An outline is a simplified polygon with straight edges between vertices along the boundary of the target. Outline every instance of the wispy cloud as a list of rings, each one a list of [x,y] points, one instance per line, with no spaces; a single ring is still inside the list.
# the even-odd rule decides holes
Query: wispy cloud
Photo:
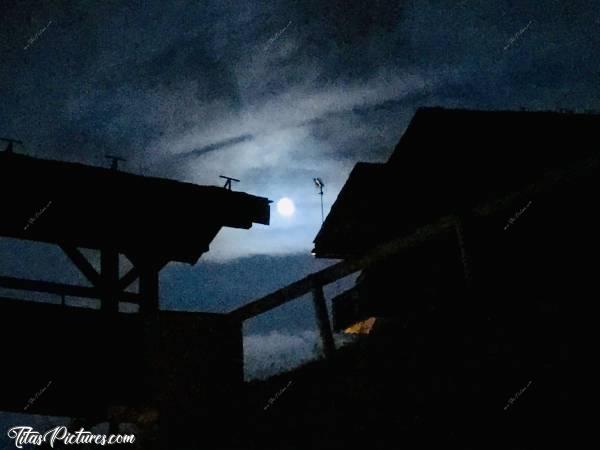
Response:
[[[243,235],[244,242],[235,231],[224,233],[212,247],[223,258],[242,256],[241,247],[246,252],[307,252],[320,222],[320,207],[309,180],[318,175],[326,182],[325,205],[327,211],[356,160],[381,161],[388,157],[416,107],[426,105],[501,108],[528,106],[533,109],[578,105],[583,108],[597,104],[593,82],[597,70],[595,41],[587,38],[598,25],[577,7],[565,18],[558,2],[526,2],[462,2],[461,7],[443,8],[444,1],[396,8],[386,2],[346,4],[341,9],[338,2],[278,2],[231,7],[227,2],[209,1],[199,7],[194,2],[148,3],[144,14],[132,15],[130,8],[109,4],[75,12],[83,18],[79,29],[66,29],[73,21],[61,20],[61,32],[53,36],[54,53],[46,55],[61,71],[50,75],[42,60],[35,66],[10,64],[0,74],[0,84],[7,86],[6,104],[18,104],[26,118],[15,115],[15,107],[0,110],[0,119],[14,135],[30,135],[30,148],[99,164],[106,148],[117,148],[127,156],[129,169],[204,184],[221,184],[218,175],[223,173],[241,179],[238,189],[277,199],[286,195],[297,201],[298,213],[294,223],[275,217],[269,236],[259,228]],[[502,50],[519,44],[519,55]],[[25,123],[40,123],[33,131]]]

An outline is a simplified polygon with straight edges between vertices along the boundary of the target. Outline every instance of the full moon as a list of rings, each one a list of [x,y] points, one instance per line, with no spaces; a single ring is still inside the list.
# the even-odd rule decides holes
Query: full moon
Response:
[[[280,199],[277,203],[277,211],[283,216],[289,217],[293,215],[295,211],[295,207],[293,201],[290,199],[286,197]]]

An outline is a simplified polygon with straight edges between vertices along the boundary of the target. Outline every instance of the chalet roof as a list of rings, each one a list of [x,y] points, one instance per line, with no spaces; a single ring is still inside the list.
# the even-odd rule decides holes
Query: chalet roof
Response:
[[[575,161],[581,161],[600,153],[599,141],[600,115],[551,112],[508,111],[478,111],[435,108],[423,108],[418,110],[386,164],[357,163],[314,241],[314,253],[319,257],[347,258],[360,255],[369,249],[390,239],[404,235],[447,214],[453,214],[473,207],[488,199],[520,191],[522,187],[540,178],[549,171],[559,169]]]
[[[269,199],[213,186],[202,186],[165,179],[141,176],[115,170],[67,162],[40,159],[4,151],[0,156],[0,235],[17,238],[98,249],[110,248],[125,254],[147,255],[159,260],[193,263],[208,249],[210,243],[222,226],[249,229],[253,223],[269,224]]]

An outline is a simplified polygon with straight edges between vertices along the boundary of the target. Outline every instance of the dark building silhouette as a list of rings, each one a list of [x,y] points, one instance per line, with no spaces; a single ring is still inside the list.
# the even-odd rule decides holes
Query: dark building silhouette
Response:
[[[0,287],[26,291],[98,299],[101,306],[97,309],[0,298],[0,348],[4,361],[0,389],[0,410],[73,417],[86,420],[87,425],[105,421],[142,423],[157,428],[139,448],[195,448],[209,436],[226,442],[225,422],[237,416],[243,380],[241,323],[231,322],[224,314],[191,313],[160,310],[159,297],[159,271],[171,260],[194,264],[205,251],[221,227],[250,228],[253,223],[269,224],[269,200],[219,187],[203,186],[135,175],[116,170],[34,158],[5,151],[0,156],[0,236],[47,242],[60,246],[87,281],[87,285],[72,285],[43,281],[0,276]],[[99,271],[80,248],[97,249],[100,255]],[[125,274],[119,266],[122,255],[131,261],[131,267]],[[137,312],[121,313],[123,304],[138,305]],[[204,433],[195,432],[198,422],[207,427]],[[137,292],[128,289],[136,280],[138,284]]]
[[[393,247],[397,250],[366,265],[353,289],[333,299],[333,327],[341,331],[369,319],[368,358],[372,383],[378,383],[387,398],[375,404],[382,411],[403,411],[412,426],[413,445],[443,445],[455,448],[563,448],[569,387],[566,380],[569,344],[566,317],[592,296],[596,288],[590,262],[599,249],[598,234],[599,219],[593,207],[600,188],[598,135],[600,115],[545,112],[490,112],[426,108],[418,110],[389,160],[384,164],[357,163],[314,241],[316,257],[339,258],[349,262]],[[385,412],[378,416],[388,427],[379,427],[393,435],[394,421]],[[419,438],[419,426],[426,437]]]
[[[312,448],[344,449],[353,447],[374,449],[409,448],[479,449],[568,448],[571,437],[566,416],[569,398],[568,362],[570,343],[568,318],[596,292],[592,259],[598,251],[598,218],[593,206],[599,190],[600,151],[596,144],[600,115],[545,112],[488,112],[427,108],[418,110],[389,160],[383,164],[357,163],[315,239],[313,253],[320,258],[337,258],[342,260],[231,312],[231,319],[243,321],[312,292],[324,359],[251,387],[247,393],[257,406],[269,391],[273,393],[294,382],[264,415],[249,416],[253,449]],[[360,270],[355,286],[332,300],[333,330],[360,334],[357,343],[341,348],[334,342],[323,287]]]

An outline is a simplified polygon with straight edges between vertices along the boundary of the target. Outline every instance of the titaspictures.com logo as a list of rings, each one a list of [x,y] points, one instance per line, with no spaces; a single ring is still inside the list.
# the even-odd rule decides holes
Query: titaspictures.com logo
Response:
[[[102,446],[120,444],[133,444],[135,441],[135,435],[131,434],[112,434],[108,435],[102,434],[95,434],[82,428],[74,432],[70,432],[66,426],[58,426],[42,434],[31,427],[27,426],[16,426],[9,429],[7,434],[9,438],[14,440],[15,446],[20,449],[25,445],[33,445],[40,446],[45,443],[49,444],[52,449],[56,443],[61,442],[66,445],[72,445],[93,444]]]

